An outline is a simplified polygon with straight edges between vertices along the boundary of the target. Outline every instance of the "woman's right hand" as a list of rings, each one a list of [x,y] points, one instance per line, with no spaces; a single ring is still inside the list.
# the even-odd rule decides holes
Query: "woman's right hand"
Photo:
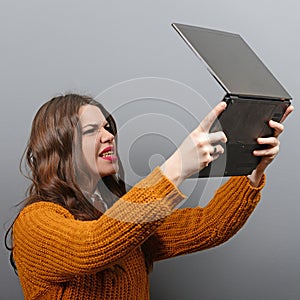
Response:
[[[220,131],[212,133],[209,132],[212,125],[217,118],[226,108],[226,103],[222,101],[222,102],[215,106],[209,114],[205,117],[197,128],[188,135],[188,136],[173,154],[161,167],[162,172],[176,185],[179,186],[183,180],[200,171],[207,166],[211,162],[219,157],[224,151],[224,150],[220,143],[226,143],[227,139],[223,131]]]

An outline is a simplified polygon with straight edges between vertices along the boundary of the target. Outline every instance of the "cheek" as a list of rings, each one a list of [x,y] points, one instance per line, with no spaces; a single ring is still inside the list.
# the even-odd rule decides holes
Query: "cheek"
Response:
[[[95,162],[95,157],[97,149],[96,148],[96,143],[95,138],[86,138],[88,139],[84,139],[82,143],[82,148],[84,156],[85,157],[87,161],[92,162],[90,161]]]

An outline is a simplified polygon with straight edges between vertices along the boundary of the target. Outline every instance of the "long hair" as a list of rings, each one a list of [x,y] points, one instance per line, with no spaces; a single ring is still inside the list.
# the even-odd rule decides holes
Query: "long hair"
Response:
[[[60,205],[67,209],[76,219],[85,221],[98,219],[102,213],[96,209],[85,196],[77,181],[78,173],[78,163],[74,161],[74,148],[75,136],[80,142],[79,109],[84,105],[93,105],[99,108],[108,122],[111,132],[115,137],[117,144],[117,129],[116,124],[113,118],[105,109],[102,105],[90,97],[74,94],[66,94],[68,95],[58,96],[43,104],[36,114],[32,123],[31,134],[20,164],[20,170],[23,161],[25,164],[26,176],[31,182],[26,192],[26,198],[19,204],[20,210],[29,205],[36,202],[43,201],[55,203]],[[98,188],[101,192],[102,199],[111,204],[117,199],[126,193],[123,168],[120,159],[118,159],[118,176],[112,175],[104,177],[98,182]],[[16,267],[13,258],[13,223],[6,232],[5,241],[7,249],[10,250],[10,261],[16,272]],[[8,240],[10,235],[10,247]]]

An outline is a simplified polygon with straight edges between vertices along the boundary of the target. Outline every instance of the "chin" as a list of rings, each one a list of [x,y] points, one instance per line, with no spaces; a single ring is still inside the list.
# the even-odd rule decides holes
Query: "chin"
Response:
[[[108,170],[103,170],[100,172],[99,173],[100,177],[104,177],[114,175],[117,173],[116,169],[112,168],[110,170],[106,169]]]

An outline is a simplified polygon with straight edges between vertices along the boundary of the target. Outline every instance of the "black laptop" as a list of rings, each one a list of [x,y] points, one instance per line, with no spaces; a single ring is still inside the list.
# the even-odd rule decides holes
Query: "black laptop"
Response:
[[[188,25],[173,23],[172,25],[192,50],[205,64],[208,70],[226,92],[223,101],[227,101],[227,107],[211,128],[211,132],[223,130],[228,140],[224,147],[225,153],[194,177],[212,177],[249,175],[255,168],[261,159],[252,155],[253,149],[259,149],[263,146],[257,144],[256,139],[260,137],[272,136],[273,132],[267,123],[270,119],[280,121],[292,98],[240,35],[222,31]]]

